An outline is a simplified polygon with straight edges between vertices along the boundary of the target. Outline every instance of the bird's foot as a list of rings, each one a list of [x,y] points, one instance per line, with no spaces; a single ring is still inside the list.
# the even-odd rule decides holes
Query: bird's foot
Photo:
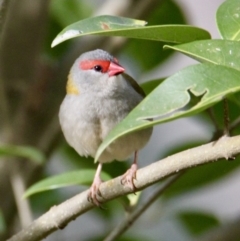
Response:
[[[102,197],[101,193],[99,189],[102,182],[103,181],[99,178],[95,178],[90,188],[90,190],[88,194],[88,201],[94,204],[99,207],[101,206],[101,202],[99,201],[99,197]]]
[[[102,182],[100,175],[102,167],[102,163],[99,163],[97,169],[96,173],[95,174],[93,182],[90,188],[90,190],[87,197],[88,201],[99,207],[101,207],[101,202],[99,201],[99,197],[103,198],[102,197],[102,195],[99,189]]]
[[[134,193],[136,189],[136,188],[134,184],[134,180],[136,180],[137,164],[135,163],[134,162],[131,166],[123,176],[122,176],[121,180],[121,184],[129,187]]]

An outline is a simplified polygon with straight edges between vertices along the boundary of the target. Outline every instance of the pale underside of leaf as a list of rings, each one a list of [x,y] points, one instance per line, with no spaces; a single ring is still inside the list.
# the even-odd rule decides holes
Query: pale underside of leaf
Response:
[[[66,40],[77,37],[89,35],[114,36],[120,36],[124,37],[141,39],[159,41],[175,43],[181,43],[188,42],[200,39],[209,39],[210,35],[207,31],[196,27],[184,25],[163,25],[149,26],[143,27],[146,23],[145,21],[113,16],[98,16],[91,18],[85,19],[70,25],[61,31],[56,37],[53,41],[51,46],[53,47]]]

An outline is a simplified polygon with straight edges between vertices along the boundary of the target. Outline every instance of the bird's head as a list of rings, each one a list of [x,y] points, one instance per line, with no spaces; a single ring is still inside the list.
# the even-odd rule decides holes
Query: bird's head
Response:
[[[98,49],[93,51],[87,52],[81,55],[75,62],[72,67],[68,78],[67,87],[67,94],[79,94],[82,92],[93,92],[97,93],[102,92],[111,91],[111,88],[117,88],[118,83],[117,78],[118,80],[120,74],[126,70],[118,63],[118,60],[105,51]]]

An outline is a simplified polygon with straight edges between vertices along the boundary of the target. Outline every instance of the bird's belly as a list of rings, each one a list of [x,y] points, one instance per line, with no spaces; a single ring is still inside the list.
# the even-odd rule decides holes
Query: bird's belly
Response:
[[[77,103],[72,96],[64,99],[60,109],[59,117],[62,130],[67,141],[81,156],[90,156],[95,157],[98,148],[103,140],[109,133],[130,111],[119,101],[111,104],[109,107],[104,102],[96,104],[89,102],[87,105],[85,99],[85,106],[80,105],[81,101]],[[131,133],[116,140],[103,152],[98,161],[103,163],[115,160],[126,160],[133,152],[142,148],[150,138],[152,131],[151,129],[147,129],[132,133]],[[95,112],[95,115],[91,114]]]
[[[90,156],[94,157],[97,150],[101,142],[99,135],[99,131],[100,125],[98,120],[96,117],[89,115],[91,111],[91,106],[89,106],[90,109],[82,108],[74,102],[71,104],[71,98],[65,98],[61,106],[59,114],[59,118],[61,127],[64,135],[69,145],[73,147],[81,156]]]

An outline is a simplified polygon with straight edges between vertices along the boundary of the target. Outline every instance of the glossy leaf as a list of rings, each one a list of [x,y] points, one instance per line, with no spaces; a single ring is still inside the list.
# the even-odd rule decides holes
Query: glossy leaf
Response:
[[[219,30],[223,39],[234,40],[240,41],[240,7],[239,0],[228,0],[224,2],[223,2],[221,6],[219,8],[216,15],[217,22]]]
[[[240,72],[234,69],[222,66],[206,64],[201,64],[188,67],[180,71],[167,79],[146,97],[122,122],[113,129],[100,146],[95,157],[96,162],[105,148],[115,140],[127,133],[142,129],[182,117],[196,114],[222,100],[223,97],[236,92],[240,91]],[[199,99],[197,104],[189,107],[187,106],[194,95],[198,99]],[[150,119],[154,119],[151,122]]]
[[[176,43],[181,43],[188,42],[201,39],[209,39],[210,37],[209,33],[205,30],[195,27],[183,25],[165,25],[142,27],[147,23],[144,21],[120,17],[112,16],[104,15],[106,16],[99,16],[82,20],[70,25],[64,29],[57,36],[52,43],[52,47],[53,47],[62,42],[72,38],[81,36],[90,35],[113,36],[121,36],[131,38],[160,41]]]
[[[195,235],[198,235],[211,229],[218,226],[219,224],[219,223],[218,219],[214,216],[210,214],[201,212],[196,212],[186,211],[178,214],[178,215],[180,219],[190,232]]]
[[[25,198],[37,193],[44,191],[70,186],[75,185],[87,185],[92,183],[96,170],[84,169],[86,170],[74,171],[65,173],[47,178],[43,180],[42,180],[28,188],[24,195]],[[103,180],[109,180],[110,176],[107,174],[103,172],[101,172],[101,176]]]
[[[185,44],[178,45],[172,46],[166,45],[165,48],[170,48],[180,52],[188,56],[201,62],[203,62],[217,64],[233,68],[240,70],[240,50],[239,52],[240,46],[240,42],[228,40],[204,40],[200,41],[197,41]]]
[[[53,41],[51,46],[53,47],[62,42],[69,39],[81,36],[92,34],[99,34],[105,32],[111,32],[115,30],[115,31],[123,29],[130,29],[143,26],[147,23],[144,21],[127,18],[111,16],[106,15],[104,16],[100,16],[89,18],[84,19],[80,21],[74,23],[68,26],[61,31],[56,37]]]
[[[45,158],[42,152],[37,149],[33,147],[27,146],[23,146],[7,145],[4,145],[0,146],[0,157],[17,157],[26,158],[35,162],[39,164],[43,164],[45,160]]]

